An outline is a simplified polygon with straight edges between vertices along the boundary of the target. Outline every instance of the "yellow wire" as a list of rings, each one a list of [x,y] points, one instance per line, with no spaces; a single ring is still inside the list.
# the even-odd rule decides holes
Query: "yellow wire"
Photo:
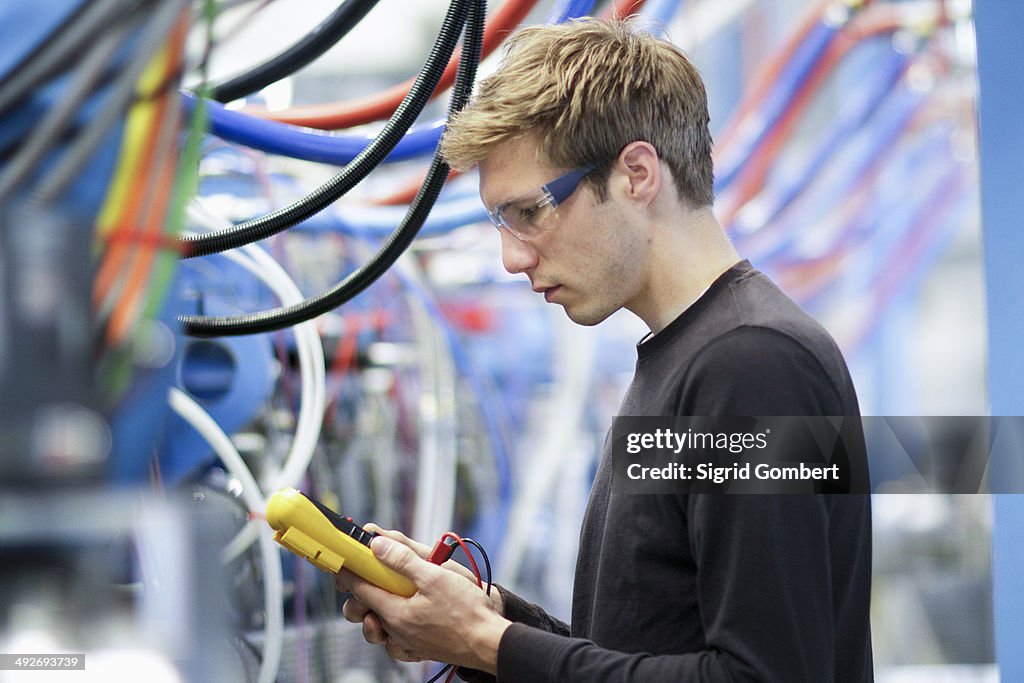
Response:
[[[157,103],[147,95],[161,86],[164,81],[170,55],[169,50],[165,45],[152,59],[140,78],[138,88],[141,98],[131,107],[125,123],[125,131],[117,166],[105,199],[97,218],[97,235],[101,238],[107,237],[117,224],[117,220],[123,207],[132,183],[137,178],[138,166],[143,154],[139,153],[148,138],[156,113]]]

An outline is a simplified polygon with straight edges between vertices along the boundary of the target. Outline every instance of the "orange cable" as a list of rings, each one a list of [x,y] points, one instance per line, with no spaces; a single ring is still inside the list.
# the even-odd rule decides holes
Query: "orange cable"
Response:
[[[114,309],[108,329],[108,341],[113,345],[117,345],[127,337],[139,309],[157,250],[150,247],[144,242],[140,242],[135,249],[138,253],[131,266],[125,287],[122,301]],[[163,221],[172,192],[177,169],[175,156],[167,149],[154,185],[154,196],[142,224],[142,236],[149,238],[161,235]]]
[[[137,231],[131,228],[139,219],[145,194],[142,190],[127,193],[125,203],[118,216],[108,240],[109,248],[101,263],[94,281],[93,294],[93,304],[95,308],[101,307],[109,295],[129,255],[133,236]],[[138,176],[144,179],[149,177],[151,164],[155,153],[153,144],[147,144],[141,152],[137,166]],[[159,126],[166,109],[166,103],[161,97],[151,118],[157,122],[151,129]],[[134,154],[134,150],[126,150],[125,153]],[[155,142],[150,137],[150,143]]]
[[[370,205],[385,206],[407,205],[411,203],[420,189],[426,178],[427,172],[425,171],[416,178],[410,182],[403,188],[387,196],[370,200]],[[448,174],[445,183],[449,182],[460,174],[457,170],[451,169]]]
[[[146,288],[146,279],[152,271],[152,264],[163,237],[162,229],[177,170],[176,137],[176,120],[169,120],[170,112],[177,111],[180,104],[172,89],[166,92],[155,101],[156,108],[150,129],[156,131],[146,148],[142,166],[146,185],[134,196],[130,195],[130,212],[121,216],[111,240],[111,256],[103,262],[94,293],[101,294],[98,303],[102,304],[110,294],[115,278],[128,267],[127,281],[121,291],[120,300],[114,305],[107,331],[107,341],[113,345],[119,344],[128,335]],[[170,34],[165,71],[165,76],[176,72],[182,58],[185,38],[189,27],[188,15],[184,13]]]

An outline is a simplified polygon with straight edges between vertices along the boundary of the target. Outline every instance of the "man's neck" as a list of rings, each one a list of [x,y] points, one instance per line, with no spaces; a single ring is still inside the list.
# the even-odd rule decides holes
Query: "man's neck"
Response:
[[[629,308],[651,328],[652,334],[656,334],[695,302],[720,275],[738,262],[740,258],[709,208],[685,211],[674,224],[657,224],[652,226],[651,256],[647,285],[642,295]]]

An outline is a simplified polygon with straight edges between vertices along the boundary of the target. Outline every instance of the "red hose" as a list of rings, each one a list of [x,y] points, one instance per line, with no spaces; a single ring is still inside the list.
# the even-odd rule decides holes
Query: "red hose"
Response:
[[[831,44],[822,58],[814,67],[789,104],[785,112],[767,139],[746,162],[736,180],[735,190],[729,192],[730,203],[719,214],[723,225],[731,224],[740,208],[758,193],[764,184],[770,169],[794,128],[811,102],[813,97],[849,51],[858,44],[877,35],[894,32],[902,25],[896,12],[889,7],[879,5],[866,10],[853,19]]]
[[[285,123],[326,130],[338,130],[368,123],[390,117],[412,86],[414,79],[409,80],[375,94],[342,102],[298,106],[274,112],[253,108],[244,111],[255,116]],[[508,0],[488,19],[483,41],[482,56],[488,56],[526,16],[536,4],[538,0]],[[451,86],[454,81],[461,55],[457,52],[452,58],[432,96],[435,97]]]

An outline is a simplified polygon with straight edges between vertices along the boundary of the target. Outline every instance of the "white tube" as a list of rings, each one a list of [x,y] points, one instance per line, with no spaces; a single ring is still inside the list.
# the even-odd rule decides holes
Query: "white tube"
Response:
[[[413,523],[413,539],[435,539],[450,529],[454,515],[458,453],[456,397],[456,381],[454,363],[444,331],[427,311],[426,304],[411,291],[406,298],[412,314],[419,350],[422,388],[420,400],[420,450],[417,460],[417,481]],[[429,296],[429,291],[422,279],[415,261],[406,254],[395,263],[410,284],[416,288],[423,297]]]
[[[314,322],[308,321],[294,326],[300,371],[301,389],[299,413],[292,445],[282,467],[277,472],[270,467],[263,479],[266,490],[272,492],[286,486],[297,486],[308,467],[316,448],[326,406],[326,372],[322,342]],[[242,249],[225,252],[224,256],[239,264],[267,285],[284,306],[293,305],[304,300],[302,293],[281,265],[257,245],[245,245]],[[196,200],[189,205],[189,218],[207,228],[221,229],[230,223],[211,214]]]
[[[169,391],[168,400],[172,409],[185,420],[205,439],[227,468],[242,484],[242,497],[249,511],[265,514],[266,501],[254,477],[227,435],[202,407],[180,389],[173,387]],[[258,679],[259,683],[275,683],[282,654],[284,633],[283,580],[280,554],[270,535],[270,531],[265,524],[263,532],[258,534],[261,556],[265,567],[264,590],[266,621],[263,654]]]
[[[276,476],[267,477],[270,484],[267,491],[275,491],[283,487],[299,485],[309,465],[318,442],[326,405],[326,369],[322,342],[315,323],[310,320],[294,326],[300,365],[300,376],[304,388],[309,385],[309,404],[303,399],[296,426],[295,439],[283,466]],[[278,262],[256,245],[249,245],[243,249],[253,260],[257,267],[254,273],[263,279],[274,291],[284,305],[291,305],[302,302],[304,298],[301,292]]]
[[[573,450],[573,443],[579,433],[579,427],[589,395],[596,353],[593,332],[570,322],[560,310],[550,309],[557,341],[552,365],[559,373],[554,382],[556,390],[544,412],[545,419],[536,444],[522,444],[521,448],[531,449],[524,456],[522,494],[517,497],[510,512],[510,518],[501,553],[501,567],[494,572],[509,581],[514,581],[533,533],[539,508],[547,501]]]

